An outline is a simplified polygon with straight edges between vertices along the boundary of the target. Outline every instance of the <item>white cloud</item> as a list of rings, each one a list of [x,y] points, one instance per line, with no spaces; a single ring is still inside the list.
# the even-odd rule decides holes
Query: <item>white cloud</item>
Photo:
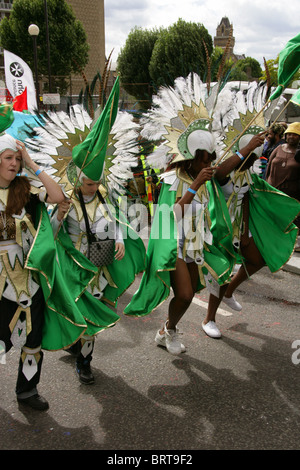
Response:
[[[235,45],[234,52],[255,58],[262,64],[264,56],[267,60],[276,57],[280,51],[290,39],[300,32],[299,21],[299,14],[300,0],[295,0],[285,7],[281,0],[274,0],[270,3],[262,0],[215,0],[175,0],[171,1],[157,0],[105,0],[106,55],[114,48],[113,60],[116,60],[121,48],[124,46],[129,33],[136,26],[145,29],[150,29],[161,26],[166,27],[177,22],[180,17],[186,21],[202,23],[207,29],[212,38],[215,36],[217,27],[223,17],[227,16],[232,24],[235,38]]]

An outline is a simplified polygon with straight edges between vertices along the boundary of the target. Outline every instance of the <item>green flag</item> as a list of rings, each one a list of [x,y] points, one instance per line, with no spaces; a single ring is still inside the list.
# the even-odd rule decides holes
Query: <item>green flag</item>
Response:
[[[85,176],[94,181],[99,181],[103,171],[109,135],[111,129],[117,116],[119,99],[119,78],[118,76],[105,106],[102,112],[91,131],[83,142],[73,148],[72,153],[73,160],[77,167],[81,169]]]
[[[286,44],[285,48],[281,51],[279,55],[278,74],[278,86],[274,93],[270,96],[270,100],[274,100],[280,96],[282,92],[299,68],[300,66],[300,33],[293,38]]]
[[[3,103],[0,106],[0,133],[4,132],[6,129],[10,127],[14,120],[13,108],[13,104]]]
[[[293,103],[299,106],[300,106],[300,87],[294,94],[290,100]]]

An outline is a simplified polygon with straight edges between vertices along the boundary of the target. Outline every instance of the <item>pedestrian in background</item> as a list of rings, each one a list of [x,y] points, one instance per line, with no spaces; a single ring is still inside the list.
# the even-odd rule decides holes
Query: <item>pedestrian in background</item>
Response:
[[[266,170],[271,153],[281,144],[285,143],[284,134],[287,127],[282,123],[276,123],[270,127],[266,136],[266,146],[264,146],[264,149],[260,158],[261,164],[261,173],[260,175],[264,180],[266,175]]]
[[[286,140],[284,144],[280,145],[271,153],[266,172],[266,181],[271,185],[277,189],[300,201],[300,162],[295,159],[296,153],[298,149],[300,141],[300,122],[296,122],[289,124],[284,134]],[[298,216],[295,221],[298,228],[300,228],[300,217]],[[297,246],[297,251],[300,247],[300,246]]]

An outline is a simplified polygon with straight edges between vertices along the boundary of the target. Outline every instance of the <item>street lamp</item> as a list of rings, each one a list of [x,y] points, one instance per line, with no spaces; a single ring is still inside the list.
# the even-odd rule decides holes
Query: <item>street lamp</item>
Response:
[[[52,83],[51,76],[50,57],[50,50],[49,35],[48,16],[47,0],[44,0],[44,9],[45,15],[46,35],[47,53],[48,71],[49,89],[49,93],[52,93]]]
[[[33,39],[34,59],[35,74],[36,90],[37,106],[39,110],[39,85],[38,78],[37,59],[37,37],[39,33],[39,28],[36,24],[32,24],[28,27],[28,31],[30,35],[31,35]]]

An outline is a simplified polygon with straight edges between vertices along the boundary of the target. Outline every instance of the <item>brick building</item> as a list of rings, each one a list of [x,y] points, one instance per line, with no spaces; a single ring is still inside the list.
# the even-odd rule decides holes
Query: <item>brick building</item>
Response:
[[[65,0],[71,6],[75,16],[82,24],[87,36],[87,41],[90,47],[89,54],[89,61],[84,71],[88,81],[90,83],[98,72],[102,74],[105,64],[105,25],[104,0],[88,0],[88,2],[81,0]],[[83,85],[82,78],[78,76],[72,78],[72,87],[73,93],[79,92]]]

